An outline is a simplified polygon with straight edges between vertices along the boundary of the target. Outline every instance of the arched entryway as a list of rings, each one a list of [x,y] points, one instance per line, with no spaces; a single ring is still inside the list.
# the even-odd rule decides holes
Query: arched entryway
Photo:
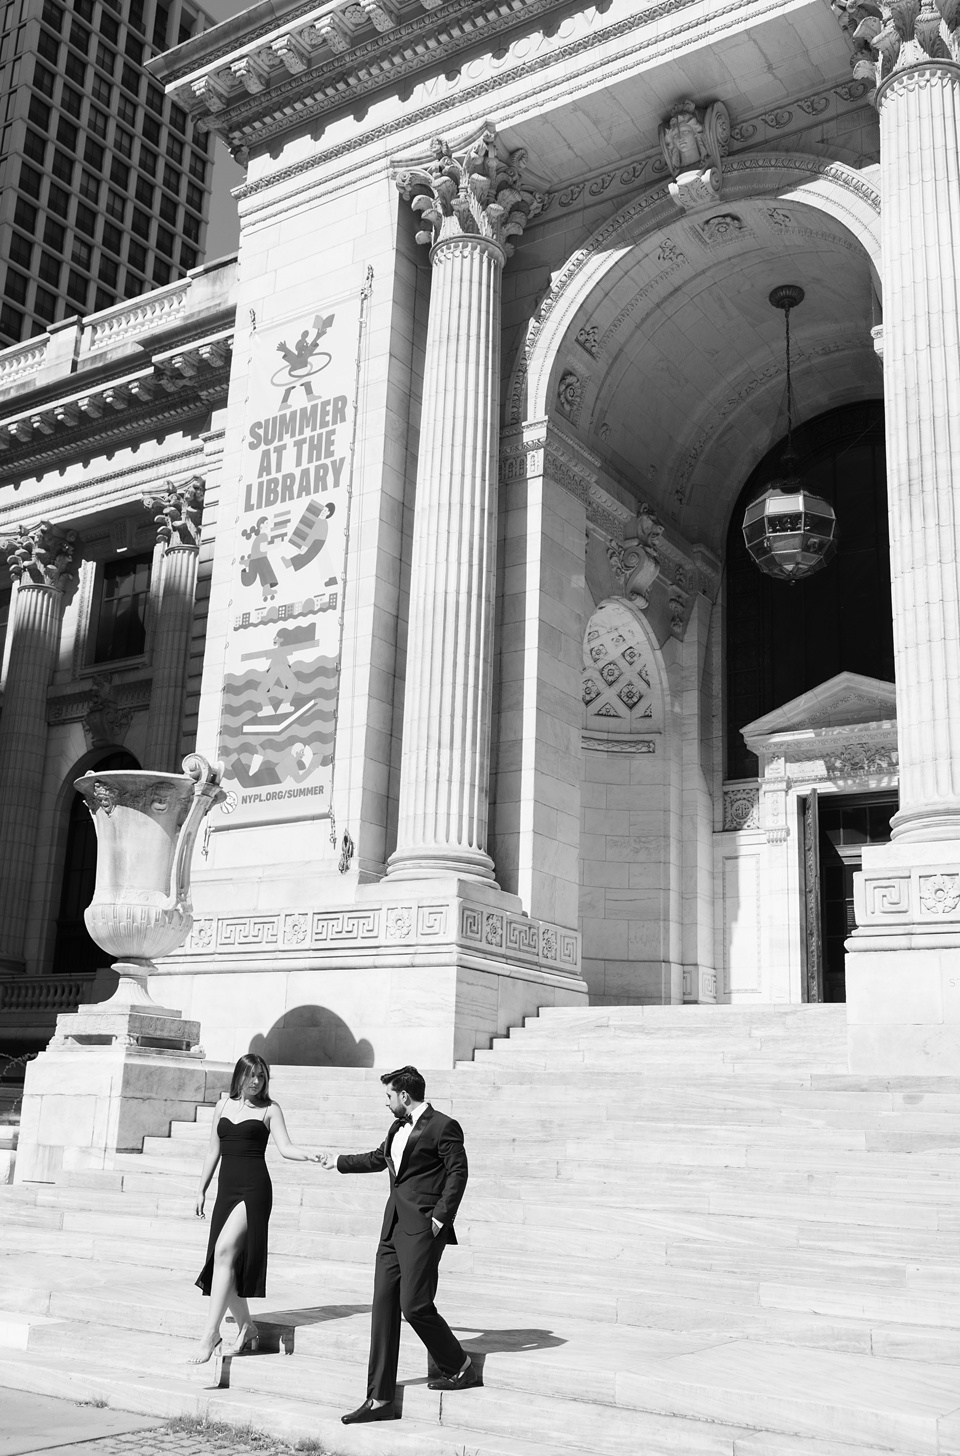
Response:
[[[96,833],[87,805],[79,793],[73,792],[67,813],[66,841],[52,971],[56,976],[91,976],[110,957],[90,938],[82,913],[93,898],[96,874]],[[87,766],[91,770],[134,770],[141,767],[135,757],[127,751],[113,749]]]

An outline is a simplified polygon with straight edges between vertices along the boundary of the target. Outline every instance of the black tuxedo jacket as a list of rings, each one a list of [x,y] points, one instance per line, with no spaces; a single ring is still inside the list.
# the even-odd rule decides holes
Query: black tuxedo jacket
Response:
[[[395,1166],[390,1150],[396,1134],[403,1124],[394,1120],[381,1147],[366,1154],[341,1154],[336,1161],[340,1173],[389,1172],[390,1190],[384,1214],[381,1239],[389,1234],[395,1216],[404,1232],[410,1234],[431,1231],[434,1217],[446,1227],[446,1242],[457,1243],[453,1223],[466,1187],[468,1170],[462,1129],[456,1121],[428,1105],[412,1127],[399,1167]]]

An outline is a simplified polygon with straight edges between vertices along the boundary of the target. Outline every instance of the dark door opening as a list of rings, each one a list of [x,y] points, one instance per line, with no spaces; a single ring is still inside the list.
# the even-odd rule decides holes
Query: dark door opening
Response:
[[[890,822],[898,806],[898,798],[888,795],[818,795],[815,790],[807,798],[804,815],[806,887],[805,906],[806,993],[808,1001],[845,1002],[845,942],[856,926],[853,897],[853,878],[862,866],[862,846],[890,841]]]

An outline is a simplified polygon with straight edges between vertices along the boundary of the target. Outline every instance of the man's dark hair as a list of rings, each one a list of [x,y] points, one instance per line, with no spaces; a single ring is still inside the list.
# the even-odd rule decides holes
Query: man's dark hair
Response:
[[[381,1077],[381,1082],[398,1093],[406,1092],[414,1102],[422,1102],[425,1097],[425,1079],[415,1066],[407,1065]]]

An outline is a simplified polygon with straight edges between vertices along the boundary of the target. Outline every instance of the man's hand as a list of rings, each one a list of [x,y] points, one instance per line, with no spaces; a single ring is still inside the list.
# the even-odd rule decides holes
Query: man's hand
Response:
[[[324,1152],[319,1155],[318,1160],[321,1167],[326,1171],[337,1171],[337,1160],[336,1155]]]

